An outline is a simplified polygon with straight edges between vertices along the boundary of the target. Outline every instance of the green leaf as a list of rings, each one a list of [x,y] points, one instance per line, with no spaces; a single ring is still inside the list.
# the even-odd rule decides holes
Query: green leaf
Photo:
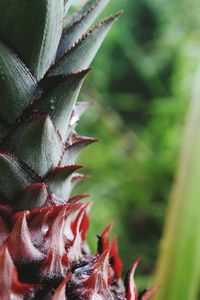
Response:
[[[0,115],[2,119],[9,123],[13,123],[22,113],[24,109],[28,107],[35,95],[36,95],[37,85],[36,81],[29,71],[16,55],[15,55],[4,45],[0,41],[0,96],[1,100],[0,111]]]
[[[78,169],[79,169],[83,166],[76,165],[73,165],[69,166],[61,167],[57,168],[48,174],[45,181],[47,183],[50,190],[50,192],[63,199],[67,199],[69,196],[73,187],[72,184],[71,180],[72,178],[72,173]]]
[[[40,179],[37,175],[32,172],[29,168],[12,155],[4,153],[0,153],[0,192],[8,198],[8,200],[12,200],[16,195],[16,194],[28,185],[35,182],[38,182]]]
[[[84,79],[89,70],[85,70],[75,74],[71,74],[67,76],[63,75],[58,78],[59,82],[56,87],[51,90],[34,104],[32,108],[32,112],[42,113],[49,114],[54,125],[57,129],[64,140],[68,129],[70,117],[73,109],[73,105],[74,105],[76,101],[81,87]],[[54,81],[57,79],[52,77],[50,81]]]
[[[38,80],[42,78],[54,60],[62,31],[62,25],[64,13],[64,0],[29,0],[31,1],[23,0],[19,1],[13,0],[0,0],[0,18],[1,22],[0,33],[0,38],[11,46],[25,63],[29,66]]]
[[[161,247],[155,277],[155,282],[159,283],[161,287],[154,299],[165,300],[176,300],[180,299],[195,300],[199,299],[200,253],[200,234],[199,230],[200,226],[200,186],[199,182],[200,174],[200,137],[199,133],[200,123],[200,103],[199,99],[200,95],[200,67],[198,66],[194,83],[193,97],[189,109],[184,140],[181,153],[178,170],[172,191],[165,226],[164,235],[162,239]]]
[[[84,6],[81,11],[77,13],[73,19],[73,22],[72,22],[65,27],[65,30],[60,42],[58,49],[57,56],[59,58],[63,56],[65,52],[73,46],[77,40],[81,38],[82,34],[85,33],[105,7],[108,3],[110,0],[91,0],[86,4],[87,8]]]
[[[105,37],[114,22],[118,17],[121,13],[121,12],[113,16],[109,17],[97,25],[90,31],[85,35],[68,51],[64,55],[60,60],[58,60],[54,66],[51,67],[48,73],[48,76],[57,75],[61,75],[67,73],[71,73],[80,71],[80,70],[88,68],[90,64],[95,56]]]
[[[63,145],[60,138],[57,133],[49,117],[47,116],[37,116],[31,119],[30,119],[16,129],[13,133],[3,144],[4,149],[16,155],[32,168],[35,172],[41,176],[45,175],[50,169],[55,168],[58,164],[61,158],[63,150]]]
[[[19,193],[16,198],[14,202],[15,202],[15,206],[17,209],[18,210],[28,210],[40,207],[45,204],[46,201],[48,196],[47,188],[45,184],[43,183],[36,183],[28,186]]]
[[[75,141],[71,144],[68,146],[67,146],[61,161],[61,166],[67,165],[74,164],[81,150],[87,146],[97,141],[98,139],[88,137],[78,136],[77,136]]]

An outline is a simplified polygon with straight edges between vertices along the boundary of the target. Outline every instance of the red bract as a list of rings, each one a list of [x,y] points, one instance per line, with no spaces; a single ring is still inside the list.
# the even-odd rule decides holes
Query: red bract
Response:
[[[90,275],[86,277],[86,279],[82,278],[82,281],[79,277],[77,288],[75,295],[79,296],[81,300],[82,299],[105,299],[109,300],[114,299],[108,283],[109,279],[109,253],[110,249],[107,249],[97,260],[93,265],[93,269]],[[72,279],[76,285],[76,277],[72,278]]]
[[[149,299],[149,297],[160,287],[156,287],[152,289],[145,291],[139,296],[137,288],[135,282],[134,278],[135,272],[136,269],[141,259],[139,258],[138,258],[133,265],[133,266],[131,270],[128,275],[126,285],[126,299],[129,300],[145,300]]]
[[[114,274],[114,278],[117,280],[119,280],[120,279],[123,267],[123,265],[118,252],[117,240],[116,236],[110,244],[109,238],[108,236],[113,226],[113,223],[111,223],[111,224],[107,226],[99,238],[98,246],[98,250],[100,254],[110,247],[109,257],[110,261]]]
[[[36,286],[28,284],[23,284],[19,282],[18,277],[17,271],[13,263],[10,255],[8,249],[4,246],[3,245],[0,249],[0,279],[1,277],[0,284],[0,299],[5,300],[15,299],[18,300],[22,300],[26,294],[32,290],[35,290]]]
[[[48,231],[45,236],[46,247],[47,251],[46,257],[42,263],[41,266],[41,274],[43,278],[63,278],[67,272],[69,265],[68,258],[65,249],[64,233],[63,231],[65,220],[67,216],[66,211],[66,209],[62,209],[56,217],[53,223]]]
[[[121,259],[118,252],[117,238],[114,238],[111,244],[110,255],[111,263],[115,276],[116,280],[119,280],[121,277],[122,269],[123,267]]]
[[[27,263],[39,261],[43,260],[45,256],[35,247],[34,246],[31,240],[31,235],[27,225],[26,217],[27,213],[26,211],[22,211],[24,212],[17,213],[14,217],[15,221],[12,229],[6,242],[6,244],[12,257],[14,261],[18,262]]]

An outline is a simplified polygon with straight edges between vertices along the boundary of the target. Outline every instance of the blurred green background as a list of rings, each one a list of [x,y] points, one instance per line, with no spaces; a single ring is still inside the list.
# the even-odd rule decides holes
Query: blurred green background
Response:
[[[96,104],[88,110],[81,121],[78,132],[84,135],[100,137],[101,141],[87,148],[79,158],[79,162],[86,165],[85,171],[93,176],[80,184],[76,190],[82,193],[92,193],[91,200],[95,201],[91,214],[91,226],[89,234],[89,242],[92,249],[96,250],[95,236],[100,233],[114,219],[115,225],[112,233],[118,235],[120,254],[123,259],[126,270],[139,255],[143,257],[138,271],[143,285],[145,280],[148,280],[154,269],[158,252],[169,195],[173,180],[181,147],[184,125],[188,106],[191,95],[196,66],[199,60],[200,38],[200,20],[199,16],[200,8],[198,1],[176,0],[113,0],[106,11],[104,16],[124,8],[124,14],[114,26],[95,60],[93,66],[95,70],[88,77],[81,95],[81,100],[95,100]]]

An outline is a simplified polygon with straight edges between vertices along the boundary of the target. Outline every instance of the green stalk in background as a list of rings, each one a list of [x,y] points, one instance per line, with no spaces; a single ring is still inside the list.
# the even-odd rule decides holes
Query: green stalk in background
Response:
[[[161,247],[155,277],[155,282],[160,283],[160,291],[156,294],[154,299],[167,300],[197,300],[200,287],[199,281],[200,275],[200,68],[198,68],[194,85],[194,90],[192,100],[190,105],[180,161],[176,178],[172,191],[165,227],[163,239],[161,242]]]

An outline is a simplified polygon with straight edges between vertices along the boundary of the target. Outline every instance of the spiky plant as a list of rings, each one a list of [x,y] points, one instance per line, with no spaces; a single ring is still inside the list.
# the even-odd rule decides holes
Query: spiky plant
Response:
[[[96,140],[80,135],[74,130],[81,115],[90,103],[76,101],[90,64],[108,31],[121,13],[107,18],[88,31],[90,25],[110,0],[91,0],[77,13],[71,17],[65,16],[72,0],[0,0],[0,101],[0,200],[0,300],[36,299],[69,300],[78,299],[98,300],[125,299],[146,299],[154,292],[151,290],[138,294],[134,283],[133,274],[138,263],[137,260],[123,285],[121,278],[122,266],[118,253],[116,238],[110,243],[108,236],[111,226],[107,227],[99,238],[97,254],[90,254],[86,241],[86,235],[89,225],[88,214],[91,204],[81,202],[85,195],[70,197],[71,190],[85,175],[76,172],[81,166],[75,164],[76,158],[82,148]]]

